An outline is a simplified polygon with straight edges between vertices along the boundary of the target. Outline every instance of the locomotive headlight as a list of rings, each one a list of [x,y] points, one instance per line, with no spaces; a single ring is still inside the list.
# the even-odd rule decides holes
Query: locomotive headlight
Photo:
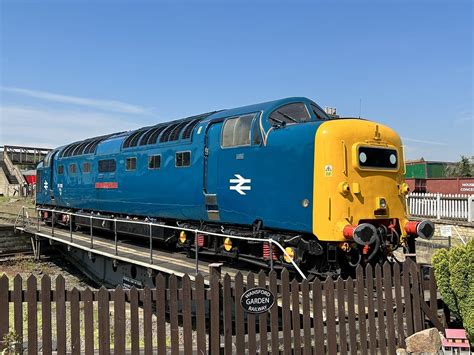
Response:
[[[397,161],[397,158],[395,154],[391,154],[389,157],[390,163],[393,165],[395,165]]]
[[[305,209],[306,208],[309,206],[309,200],[307,199],[303,199],[302,201],[302,205]]]
[[[186,242],[187,238],[186,232],[185,231],[181,231],[179,236],[179,240],[178,238],[180,244],[184,244]]]
[[[367,160],[367,156],[365,152],[361,152],[359,155],[359,160],[361,163],[365,163]]]
[[[231,252],[232,246],[232,240],[228,237],[224,239],[224,243],[223,245],[225,250],[229,252],[230,250]]]
[[[284,259],[286,263],[291,263],[294,258],[296,253],[295,248],[291,247],[286,247],[285,250]]]

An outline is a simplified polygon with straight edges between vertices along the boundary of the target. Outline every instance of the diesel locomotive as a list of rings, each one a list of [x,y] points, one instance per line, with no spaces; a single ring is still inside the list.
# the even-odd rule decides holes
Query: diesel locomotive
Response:
[[[48,211],[41,214],[47,223],[72,224],[77,228],[89,226],[91,213],[115,218],[153,221],[163,224],[225,234],[231,237],[204,235],[189,235],[184,231],[153,228],[153,238],[192,252],[196,243],[200,253],[217,254],[242,260],[266,267],[270,262],[277,267],[291,266],[291,261],[310,274],[321,276],[350,272],[359,264],[382,262],[393,257],[393,252],[400,247],[413,254],[415,237],[430,238],[434,230],[431,221],[410,221],[406,207],[406,194],[410,191],[404,180],[404,160],[401,139],[393,130],[379,123],[355,118],[332,119],[314,102],[304,97],[294,97],[237,108],[212,112],[142,128],[83,140],[54,149],[37,167],[37,207],[55,208],[54,220]],[[149,235],[147,226],[120,224],[118,232],[139,237]],[[110,221],[95,221],[93,227],[106,230],[114,229]],[[286,254],[266,241],[270,238],[278,242],[285,248]],[[82,214],[71,218],[60,211],[73,211]],[[235,239],[230,236],[252,237],[263,241]]]

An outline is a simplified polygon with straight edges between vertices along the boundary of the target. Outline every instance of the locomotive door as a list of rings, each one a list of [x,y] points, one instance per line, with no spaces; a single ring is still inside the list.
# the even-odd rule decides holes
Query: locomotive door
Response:
[[[56,178],[58,174],[57,172],[57,168],[55,164],[55,159],[58,152],[59,151],[54,151],[51,155],[49,159],[49,164],[50,172],[48,181],[47,178],[47,174],[45,174],[44,179],[44,187],[46,191],[48,191],[49,196],[51,205],[56,205],[55,196],[54,183],[55,185],[55,176]]]
[[[220,122],[216,122],[207,127],[205,139],[204,158],[204,183],[203,189],[207,214],[209,220],[220,220],[219,207],[219,198],[218,194],[219,186],[219,160],[221,148],[220,145],[220,138],[222,125],[222,121]]]

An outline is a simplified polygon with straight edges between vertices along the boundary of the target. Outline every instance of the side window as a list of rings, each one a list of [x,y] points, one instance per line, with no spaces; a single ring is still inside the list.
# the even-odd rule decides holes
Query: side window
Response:
[[[136,157],[126,158],[126,171],[132,171],[136,170]]]
[[[44,167],[49,167],[50,165],[51,159],[53,152],[51,151],[45,156],[44,161]]]
[[[82,169],[83,173],[90,173],[91,167],[90,163],[88,162],[84,162],[82,166]]]
[[[253,138],[252,140],[254,145],[260,145],[261,143],[261,135],[259,123],[259,119],[257,118],[254,123],[253,130]]]
[[[222,134],[222,147],[226,147],[241,146],[250,145],[250,132],[252,121],[255,115],[251,114],[229,119],[224,123]]]
[[[311,108],[314,114],[317,118],[319,120],[329,120],[330,118],[321,108],[313,104],[311,104]]]
[[[161,155],[153,155],[148,157],[148,169],[159,169],[161,166]]]
[[[59,175],[62,175],[64,172],[64,166],[62,165],[58,165],[58,167],[57,171]]]
[[[69,163],[68,171],[69,169],[69,173],[74,174],[75,174],[77,169],[77,165],[74,163],[70,164]]]
[[[305,122],[310,120],[310,116],[306,107],[303,103],[292,103],[278,108],[271,113],[268,120],[271,125],[278,124],[289,124],[296,123]]]
[[[114,172],[116,168],[116,164],[114,159],[107,159],[105,160],[100,160],[98,163],[98,171],[99,173]]]
[[[175,158],[176,159],[175,162],[176,167],[186,167],[190,166],[191,154],[190,152],[177,152]]]

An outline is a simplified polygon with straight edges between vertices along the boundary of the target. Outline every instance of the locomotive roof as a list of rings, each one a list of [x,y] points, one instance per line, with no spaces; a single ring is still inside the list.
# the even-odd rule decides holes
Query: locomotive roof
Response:
[[[59,157],[68,157],[96,153],[99,147],[103,145],[107,146],[110,141],[115,146],[120,145],[122,149],[181,140],[190,140],[194,129],[198,123],[203,123],[231,116],[235,116],[262,111],[270,112],[279,106],[294,102],[298,102],[315,103],[304,97],[290,97],[286,98],[249,105],[236,108],[210,112],[173,121],[164,122],[151,126],[144,127],[126,132],[121,132],[90,138],[80,141],[58,148],[60,150]],[[105,149],[99,149],[101,152]]]

